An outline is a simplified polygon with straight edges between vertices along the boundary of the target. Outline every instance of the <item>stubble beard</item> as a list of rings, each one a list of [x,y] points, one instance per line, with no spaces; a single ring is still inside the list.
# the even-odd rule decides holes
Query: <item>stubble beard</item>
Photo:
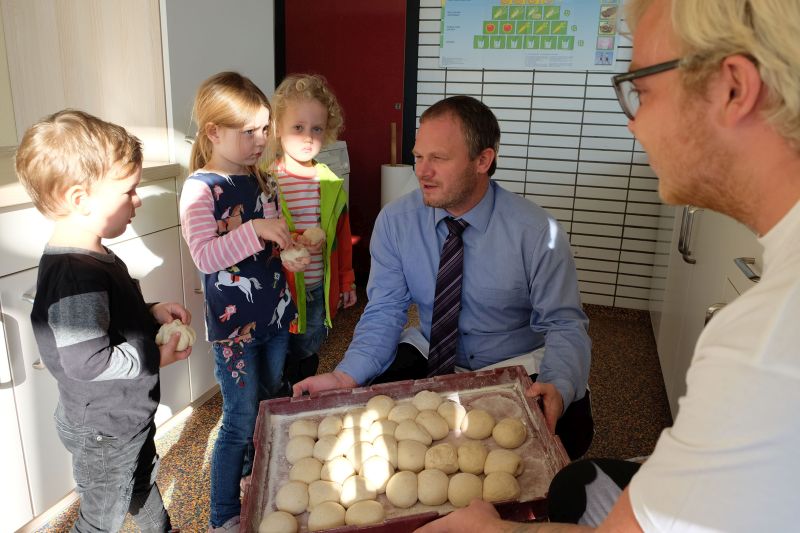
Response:
[[[441,199],[437,200],[427,198],[423,188],[423,202],[425,206],[449,210],[452,208],[457,208],[467,202],[470,197],[478,186],[478,175],[474,165],[470,165],[462,173],[456,182],[457,186],[451,192]]]

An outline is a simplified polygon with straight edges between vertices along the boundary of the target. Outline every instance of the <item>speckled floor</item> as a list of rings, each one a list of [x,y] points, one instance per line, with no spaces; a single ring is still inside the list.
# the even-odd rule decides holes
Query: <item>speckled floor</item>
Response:
[[[593,344],[593,358],[590,379],[596,428],[596,435],[587,456],[621,458],[642,456],[651,453],[659,434],[671,421],[649,318],[647,312],[586,305],[585,309],[590,319],[590,334]],[[159,438],[156,446],[162,459],[157,480],[174,525],[186,533],[206,531],[209,510],[209,461],[213,443],[217,433],[221,409],[221,397],[217,395],[195,410],[188,419]],[[348,345],[366,299],[362,290],[355,308],[339,312],[335,326],[321,351],[320,373],[332,370],[340,359]],[[37,532],[67,532],[77,516],[77,502]],[[123,529],[126,533],[138,531],[135,524],[129,516]]]

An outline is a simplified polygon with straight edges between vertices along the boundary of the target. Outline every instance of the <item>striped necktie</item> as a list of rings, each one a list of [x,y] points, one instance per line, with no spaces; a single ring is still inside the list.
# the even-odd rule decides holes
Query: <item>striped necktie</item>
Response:
[[[461,292],[463,268],[463,243],[461,234],[468,225],[466,221],[449,217],[444,219],[448,227],[449,232],[442,249],[436,283],[436,289],[433,308],[428,361],[428,376],[454,373],[456,350],[458,339],[458,319],[461,306]]]

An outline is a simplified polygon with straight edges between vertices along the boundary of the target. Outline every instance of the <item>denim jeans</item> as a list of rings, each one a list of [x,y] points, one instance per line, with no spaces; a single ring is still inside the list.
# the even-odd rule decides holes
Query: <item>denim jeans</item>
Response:
[[[222,423],[213,450],[211,469],[211,511],[210,522],[213,527],[220,527],[229,519],[240,514],[240,478],[250,473],[254,451],[252,441],[260,401],[272,398],[277,394],[282,384],[282,376],[289,340],[288,329],[284,328],[267,337],[232,346],[217,343],[213,345],[215,357],[215,376],[220,385],[223,401]]]
[[[159,462],[154,442],[155,426],[153,422],[133,437],[120,438],[101,434],[89,427],[75,425],[67,420],[59,402],[54,416],[57,432],[66,449],[72,454],[73,474],[80,499],[78,518],[72,529],[75,533],[109,531],[119,531],[129,511],[142,532],[165,532],[171,529],[170,520],[155,482]]]
[[[325,339],[327,335],[327,329],[325,325],[326,312],[325,314],[324,284],[320,284],[319,286],[307,292],[306,299],[306,329],[305,333],[296,335],[291,335],[289,350],[290,357],[296,360],[301,360],[319,352],[322,343]]]

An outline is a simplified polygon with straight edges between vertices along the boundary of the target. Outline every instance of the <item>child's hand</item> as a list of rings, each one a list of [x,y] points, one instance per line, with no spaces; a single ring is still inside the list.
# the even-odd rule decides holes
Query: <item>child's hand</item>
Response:
[[[282,260],[283,267],[287,270],[291,272],[304,272],[311,261],[311,259],[309,256],[305,256],[297,259],[298,260]]]
[[[252,220],[253,226],[259,238],[265,241],[271,241],[275,243],[281,248],[288,248],[291,244],[291,236],[287,225],[284,219],[265,219],[257,218]]]
[[[190,345],[186,350],[178,352],[176,349],[181,337],[180,333],[176,332],[170,338],[166,344],[159,346],[160,356],[160,367],[164,367],[174,362],[188,358],[192,351],[192,347]]]
[[[151,308],[151,313],[159,324],[164,324],[172,322],[175,318],[179,319],[185,324],[189,325],[191,321],[191,313],[181,304],[174,302],[164,302],[155,304]]]
[[[310,239],[306,238],[304,234],[298,235],[298,242],[304,246],[310,253],[315,254],[321,253],[324,247],[325,243],[324,239],[314,242]]]
[[[357,297],[355,289],[352,289],[349,291],[341,293],[340,297],[344,308],[349,308],[356,304],[357,300]]]

